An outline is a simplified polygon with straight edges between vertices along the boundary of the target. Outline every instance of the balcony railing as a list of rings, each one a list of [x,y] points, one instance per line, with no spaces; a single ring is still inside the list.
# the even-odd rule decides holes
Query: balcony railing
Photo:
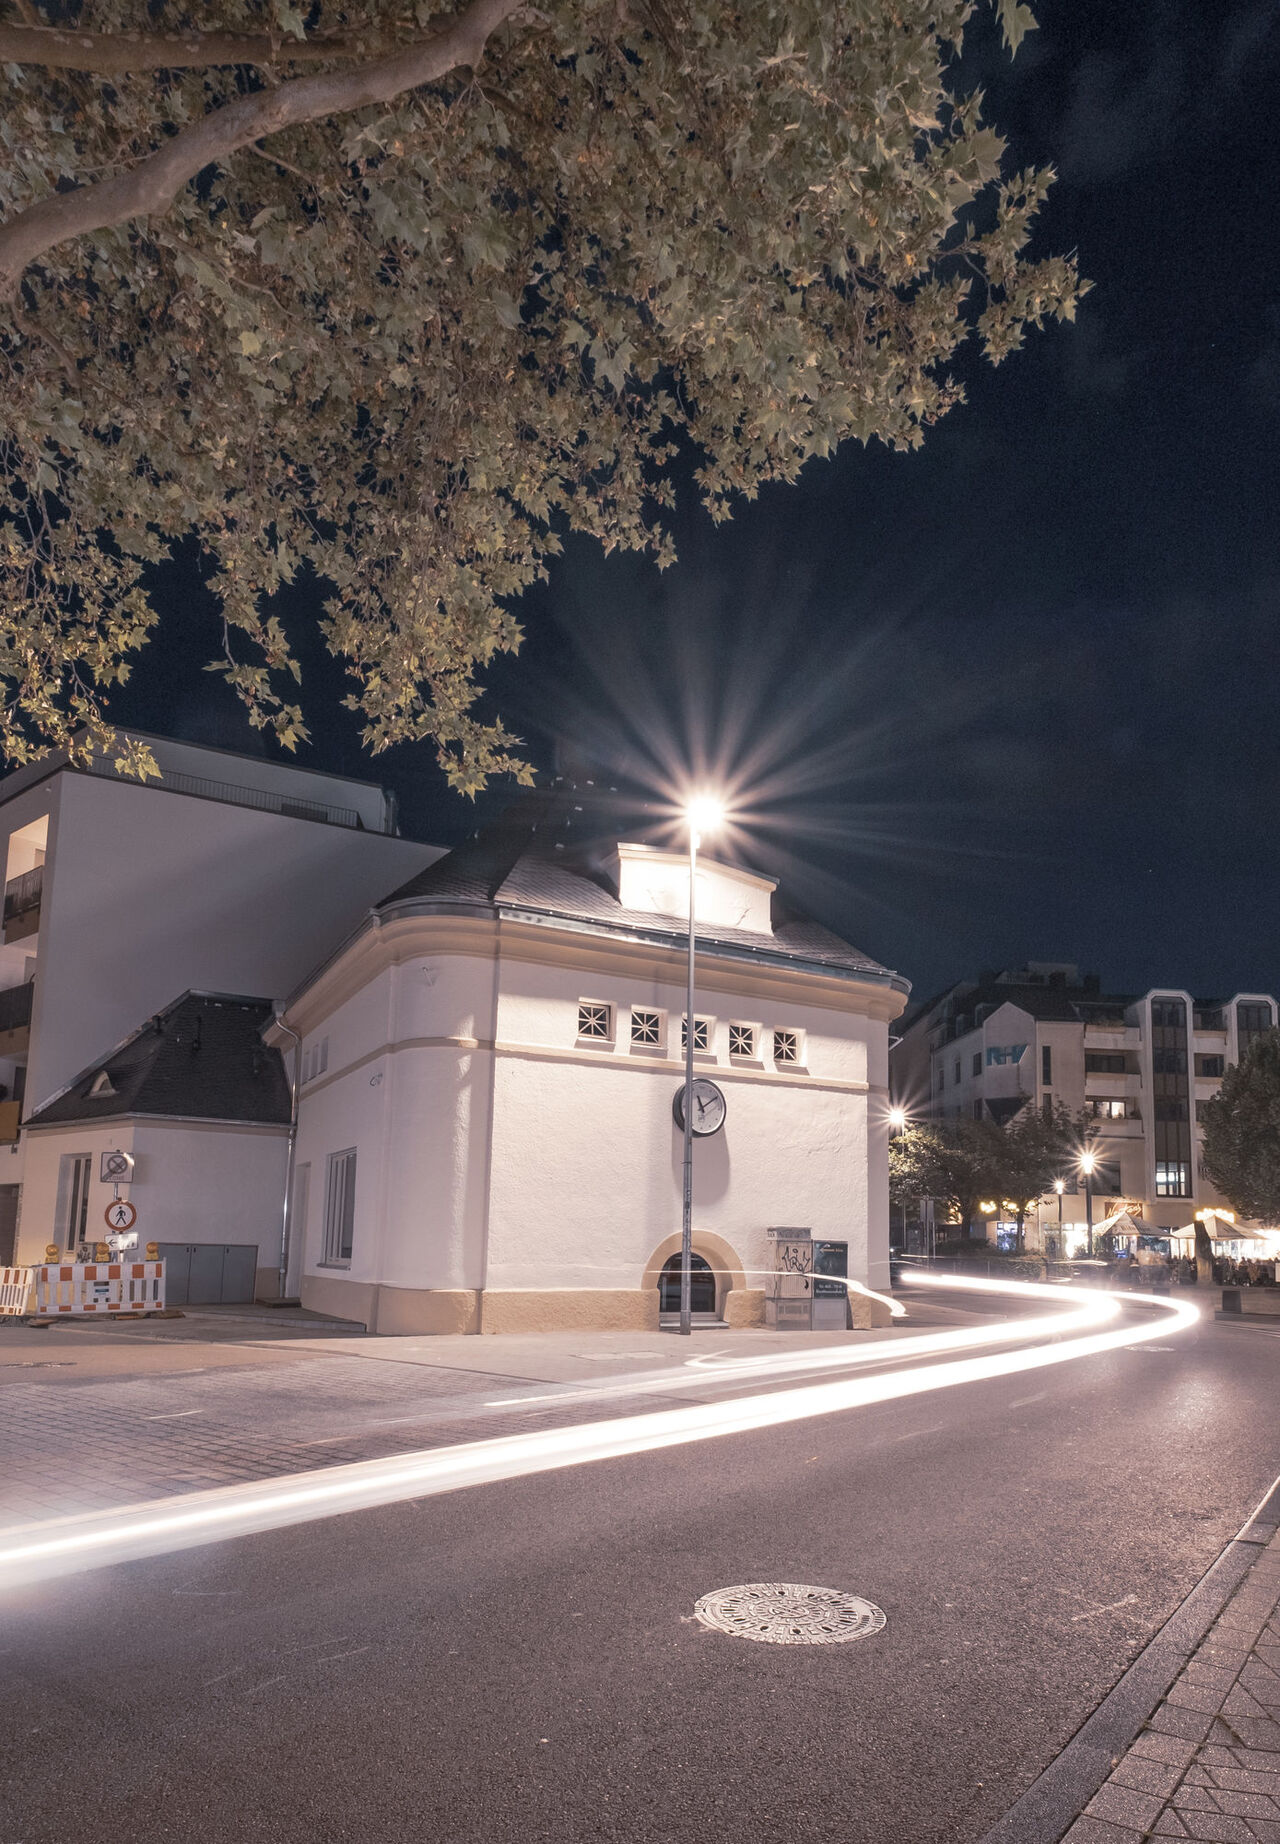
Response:
[[[290,817],[311,819],[349,828],[359,828],[362,822],[357,810],[299,798],[276,791],[265,790],[164,770],[159,781],[140,784],[153,786]],[[95,757],[90,766],[91,772],[110,778],[117,778],[112,762]]]
[[[38,927],[44,875],[44,866],[38,866],[8,881],[5,886],[3,920],[3,934],[5,942],[20,940],[36,933]]]

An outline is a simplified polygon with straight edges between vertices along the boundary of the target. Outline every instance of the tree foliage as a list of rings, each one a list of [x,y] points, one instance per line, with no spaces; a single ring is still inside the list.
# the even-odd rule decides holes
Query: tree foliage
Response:
[[[1073,1170],[1086,1137],[1085,1121],[1059,1105],[1050,1115],[1026,1106],[1008,1122],[959,1118],[919,1124],[891,1137],[889,1146],[890,1196],[895,1205],[930,1197],[945,1204],[967,1237],[984,1199],[1006,1206],[1017,1223],[1017,1251],[1023,1251],[1025,1217],[1037,1201],[1051,1190],[1055,1179]]]
[[[1280,1032],[1270,1031],[1254,1039],[1241,1062],[1227,1069],[1219,1093],[1204,1105],[1202,1157],[1207,1176],[1237,1213],[1267,1225],[1280,1225]]]
[[[697,454],[696,485],[713,517],[852,438],[908,448],[962,396],[949,365],[970,336],[997,362],[1047,319],[1072,316],[1080,287],[1070,258],[1028,259],[1027,241],[1051,174],[1009,171],[1003,140],[952,76],[972,0],[761,0],[714,8],[693,0],[466,0],[433,17],[426,0],[149,0],[0,0],[0,455],[0,745],[19,760],[89,723],[91,744],[106,740],[105,702],[157,618],[146,569],[194,532],[226,625],[220,671],[287,746],[305,735],[294,662],[271,597],[307,566],[326,582],[325,637],[349,667],[368,745],[430,738],[460,789],[518,765],[509,736],[476,713],[477,671],[520,639],[512,607],[572,531],[671,560],[672,465],[681,449]],[[1010,50],[1032,22],[1019,0],[996,0]]]
[[[967,1238],[979,1216],[979,1203],[991,1195],[991,1180],[998,1167],[1001,1132],[994,1122],[959,1118],[911,1126],[889,1139],[890,1198],[896,1204],[928,1197],[945,1204]]]
[[[1050,1113],[1029,1104],[1001,1127],[994,1186],[998,1198],[1011,1206],[1016,1224],[1017,1252],[1024,1249],[1025,1219],[1038,1200],[1052,1189],[1055,1180],[1073,1170],[1087,1135],[1084,1119],[1058,1103]]]

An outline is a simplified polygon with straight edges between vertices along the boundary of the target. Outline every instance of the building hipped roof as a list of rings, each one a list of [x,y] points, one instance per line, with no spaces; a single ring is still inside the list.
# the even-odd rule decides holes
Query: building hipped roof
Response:
[[[685,938],[687,918],[624,908],[605,866],[614,840],[596,824],[594,838],[590,820],[556,789],[516,809],[403,884],[378,907],[383,911],[420,902],[526,912],[599,931]],[[698,922],[699,948],[714,947],[847,973],[861,973],[906,992],[907,981],[789,905],[775,889],[771,902],[772,930],[767,933]]]
[[[287,1126],[291,1116],[290,1088],[279,1051],[265,1047],[260,1034],[272,1015],[272,1004],[266,999],[186,992],[102,1059],[83,1070],[68,1086],[34,1112],[25,1124],[36,1127],[140,1116]]]

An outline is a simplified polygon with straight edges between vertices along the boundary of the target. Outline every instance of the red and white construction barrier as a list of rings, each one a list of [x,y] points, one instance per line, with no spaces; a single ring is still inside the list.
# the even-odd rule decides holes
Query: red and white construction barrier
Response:
[[[164,1261],[114,1262],[78,1264],[46,1264],[33,1269],[36,1301],[36,1317],[87,1314],[127,1316],[165,1309]]]
[[[30,1298],[33,1280],[33,1270],[28,1267],[0,1267],[0,1316],[26,1316],[30,1311]]]

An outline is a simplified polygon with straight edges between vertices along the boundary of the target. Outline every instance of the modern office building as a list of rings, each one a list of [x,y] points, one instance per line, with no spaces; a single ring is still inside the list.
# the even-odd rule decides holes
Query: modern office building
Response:
[[[1073,1112],[1086,1111],[1099,1160],[1093,1183],[1100,1218],[1126,1205],[1152,1227],[1188,1229],[1200,1212],[1224,1206],[1202,1171],[1200,1153],[1202,1105],[1217,1092],[1226,1068],[1239,1060],[1254,1037],[1277,1024],[1276,998],[1256,992],[1206,1000],[1174,988],[1153,988],[1141,994],[1103,993],[1100,979],[1066,962],[1032,962],[1021,968],[987,973],[956,985],[913,1008],[891,1053],[892,1097],[913,1118],[1010,1118],[1024,1107],[1062,1104]],[[1077,1193],[1066,1204],[1069,1226],[1082,1216]],[[1044,1225],[1052,1223],[1056,1203],[1041,1212]]]
[[[359,923],[374,901],[439,858],[440,849],[398,837],[393,800],[380,787],[201,746],[148,737],[160,775],[146,784],[122,779],[107,762],[80,769],[58,754],[19,768],[0,780],[0,845],[6,865],[0,979],[0,1262],[38,1259],[57,1227],[43,1206],[27,1220],[23,1212],[24,1146],[20,1123],[92,1067],[99,1067],[123,1042],[186,991],[280,997]],[[149,1240],[154,1238],[141,1187],[135,1200]],[[209,1198],[210,1236],[218,1234],[215,1200]]]

